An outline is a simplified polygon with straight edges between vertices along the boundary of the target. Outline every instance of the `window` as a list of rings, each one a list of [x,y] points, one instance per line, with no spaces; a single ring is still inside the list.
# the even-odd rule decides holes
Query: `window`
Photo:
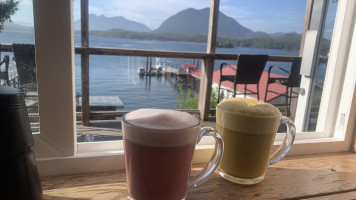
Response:
[[[323,10],[326,14],[320,17],[315,15],[311,17],[310,27],[306,34],[305,48],[307,48],[304,52],[303,56],[305,61],[301,71],[303,75],[302,84],[301,88],[306,90],[306,95],[301,97],[303,106],[299,106],[298,114],[300,130],[307,131],[315,131],[317,127],[320,132],[322,125],[318,125],[323,117],[318,118],[320,104],[324,86],[324,78],[327,70],[331,70],[332,66],[328,64],[330,45],[333,33],[334,24],[336,13],[338,3],[333,1],[318,2],[312,10]],[[310,51],[310,45],[315,46],[314,50]],[[312,61],[311,64],[307,63],[308,60]],[[304,106],[305,100],[308,106]],[[309,59],[312,57],[316,59]]]
[[[72,19],[72,0],[59,3],[39,2],[35,1],[34,5],[37,53],[39,75],[38,75],[41,121],[41,133],[35,136],[35,150],[38,161],[39,172],[42,176],[51,175],[58,175],[118,169],[124,169],[122,146],[121,141],[115,141],[77,144],[75,136],[75,101],[73,35],[71,23]],[[356,61],[351,55],[356,54],[356,48],[355,21],[352,14],[356,12],[356,3],[352,1],[339,1],[338,6],[328,62],[328,70],[326,74],[320,109],[320,114],[324,118],[318,125],[324,124],[324,128],[317,132],[309,133],[297,133],[297,140],[290,153],[291,155],[313,153],[348,151],[350,147],[354,126],[355,113],[351,112],[354,108],[355,96],[354,98],[356,70],[353,66]],[[211,152],[209,145],[202,145],[197,149],[194,160],[196,162],[203,162],[208,159]],[[53,24],[62,24],[58,28]],[[47,21],[48,16],[54,17]],[[57,35],[54,39],[51,35]]]
[[[296,107],[296,98],[292,99],[292,107],[289,115],[285,103],[285,97],[282,95],[285,90],[284,86],[278,85],[273,89],[276,93],[269,92],[265,99],[265,92],[269,67],[273,66],[277,66],[289,71],[291,70],[293,58],[300,56],[303,31],[303,27],[306,9],[306,1],[266,1],[262,2],[255,0],[240,0],[238,3],[229,1],[220,1],[220,9],[218,31],[218,35],[216,52],[221,53],[250,54],[262,54],[269,55],[270,58],[265,67],[260,82],[260,94],[259,98],[277,106],[283,114],[294,120]],[[227,63],[231,65],[236,65],[236,60],[215,60],[214,71],[218,70],[221,63]],[[288,76],[288,73],[272,67],[271,77],[281,76]],[[226,95],[232,97],[232,86],[223,83],[222,85],[229,91]],[[243,94],[243,87],[242,85],[237,88],[238,93]],[[250,95],[249,98],[257,98],[257,95]],[[255,86],[248,88],[256,92]],[[294,86],[294,92],[297,93],[298,88]],[[219,84],[215,80],[215,87]]]
[[[5,4],[8,8],[12,7],[12,9],[16,11],[11,16],[10,14],[11,21],[5,20],[3,30],[0,30],[0,45],[1,43],[4,49],[0,49],[0,58],[2,62],[6,56],[9,58],[9,66],[6,72],[5,65],[1,65],[0,71],[8,74],[8,79],[0,79],[0,85],[10,86],[22,89],[26,95],[25,101],[29,115],[31,128],[33,133],[38,133],[39,131],[38,96],[37,90],[36,71],[35,58],[34,37],[33,11],[32,1],[14,1],[11,5],[11,1],[1,1],[1,5]],[[6,11],[12,10],[10,8]]]
[[[126,5],[114,1],[103,3],[99,1],[90,0],[87,5],[80,5],[81,1],[74,1],[74,26],[75,44],[84,48],[88,48],[92,51],[88,55],[83,52],[75,56],[76,63],[75,70],[77,112],[83,111],[80,117],[82,122],[77,123],[77,142],[88,142],[118,140],[122,138],[119,118],[126,112],[140,108],[147,107],[174,109],[198,109],[199,83],[201,59],[188,54],[206,51],[206,46],[209,15],[209,1],[202,1],[190,8],[185,5],[190,2],[169,2],[171,8],[169,11],[162,6],[153,6],[166,3],[161,1],[150,2],[150,7],[140,0],[131,1]],[[89,35],[87,40],[85,35],[87,31],[80,26],[88,23]],[[131,52],[126,55],[117,51],[130,52],[132,48],[145,53]],[[194,28],[188,30],[188,34],[183,34],[183,25]],[[199,16],[199,20],[187,21],[194,16]],[[164,55],[165,51],[173,52],[174,56]],[[106,54],[101,52],[111,50],[116,51]],[[87,117],[90,111],[96,117]],[[180,21],[173,24],[169,21]],[[79,44],[80,37],[83,44]],[[90,122],[90,127],[86,126]]]

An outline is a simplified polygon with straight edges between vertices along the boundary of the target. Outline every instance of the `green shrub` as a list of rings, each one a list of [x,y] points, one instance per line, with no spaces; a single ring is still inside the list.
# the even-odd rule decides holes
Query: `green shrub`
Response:
[[[188,88],[187,94],[186,98],[185,96],[182,87],[179,87],[180,94],[178,95],[177,96],[177,103],[175,106],[176,109],[197,109],[198,107],[199,96],[193,96],[192,92],[190,88]]]
[[[185,97],[182,87],[179,87],[180,94],[178,95],[177,96],[177,103],[175,106],[176,109],[197,109],[198,107],[199,99],[199,95],[194,96],[190,88],[188,88],[187,94]],[[218,95],[218,88],[213,88],[211,92],[210,101],[210,108],[215,108],[218,102],[217,103],[218,98],[217,93]],[[220,97],[221,100],[230,97],[230,95],[225,96],[224,92],[222,91],[221,90]]]

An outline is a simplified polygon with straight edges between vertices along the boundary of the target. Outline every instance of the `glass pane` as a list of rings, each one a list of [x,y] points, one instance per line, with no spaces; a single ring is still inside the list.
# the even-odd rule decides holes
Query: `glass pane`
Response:
[[[200,76],[199,70],[201,61],[192,59],[165,58],[153,57],[104,56],[98,55],[91,55],[90,60],[90,110],[98,114],[91,118],[91,125],[84,128],[78,120],[78,142],[91,141],[103,141],[117,139],[121,139],[121,125],[120,120],[123,113],[141,108],[185,109],[198,109],[199,80],[196,78]],[[81,101],[80,73],[76,73],[76,91],[78,95],[77,104],[77,111],[80,111]],[[76,62],[76,72],[81,67]]]
[[[319,47],[319,51],[318,62],[313,83],[313,90],[311,106],[311,110],[309,115],[309,119],[307,129],[309,131],[315,131],[316,129],[319,110],[325,75],[327,67],[328,58],[333,31],[338,1],[333,0],[328,2],[328,6],[326,14],[326,18],[322,30],[322,38]]]
[[[0,80],[0,84],[14,87],[22,89],[26,95],[26,103],[30,121],[32,132],[39,132],[38,98],[37,87],[36,73],[35,54],[34,37],[33,10],[32,1],[28,0],[23,1],[17,1],[12,5],[12,9],[7,10],[10,14],[11,22],[8,18],[4,22],[0,21],[1,25],[4,25],[0,33],[1,52],[0,56],[1,62],[7,55],[10,59],[8,69],[5,64],[1,65],[1,73],[7,74],[7,77],[3,76]],[[8,4],[13,1],[1,1],[0,4]]]
[[[298,57],[299,53],[303,29],[306,4],[306,1],[292,0],[294,1],[272,1],[242,0],[240,1],[221,1],[219,18],[217,47],[216,52],[220,53],[237,54],[262,54],[272,56],[280,56],[281,58],[274,61],[267,61],[259,83],[259,93],[260,99],[275,105],[279,108],[283,115],[287,115],[293,119],[296,111],[296,100],[292,99],[290,109],[286,104],[286,85],[272,83],[269,87],[275,93],[267,92],[266,98],[264,94],[266,94],[268,77],[288,77],[291,70],[292,65],[292,61],[283,61],[283,56]],[[214,74],[218,75],[213,77],[213,87],[218,89],[219,77],[219,69],[221,63],[227,63],[231,65],[236,69],[237,61],[233,60],[215,61]],[[228,91],[225,96],[226,99],[233,96],[233,84],[224,81],[222,84]],[[244,85],[238,85],[237,90],[237,96],[243,96],[244,89]],[[292,91],[298,91],[299,84],[293,87]],[[257,98],[257,95],[247,95],[248,98]],[[272,67],[270,75],[268,73],[269,67],[273,65],[277,67]],[[255,85],[247,87],[257,91]],[[224,68],[222,73],[230,71],[228,68]],[[282,70],[278,69],[279,66]]]
[[[259,54],[276,55],[295,56],[299,56],[300,45],[303,29],[306,1],[300,1],[296,0],[290,1],[273,1],[242,0],[238,1],[221,1],[220,7],[218,31],[217,52],[222,53],[249,54]]]
[[[78,117],[78,142],[112,140],[121,139],[121,117],[125,112],[141,108],[190,109],[196,109],[192,113],[197,113],[199,93],[199,83],[201,60],[192,58],[172,58],[153,56],[148,57],[111,55],[89,55],[89,86],[91,117],[90,126],[82,126],[80,114]],[[89,47],[104,47],[124,49],[160,50],[188,52],[206,52],[206,43],[207,39],[210,1],[206,0],[194,2],[188,1],[150,1],[148,5],[146,1],[138,0],[130,1],[125,3],[114,1],[105,2],[89,0]],[[81,112],[81,74],[80,55],[76,54],[76,77],[77,111]],[[80,46],[80,0],[75,0],[74,5],[75,46]],[[199,20],[189,20],[198,16]]]

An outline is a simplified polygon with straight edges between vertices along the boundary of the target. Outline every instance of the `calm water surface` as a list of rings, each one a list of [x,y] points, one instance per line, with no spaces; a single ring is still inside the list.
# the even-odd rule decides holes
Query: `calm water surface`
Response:
[[[146,64],[146,57],[108,56],[91,55],[89,60],[90,64],[90,96],[118,96],[122,101],[125,107],[121,110],[131,110],[144,107],[165,108],[173,108],[177,103],[177,96],[180,92],[174,83],[174,79],[170,81],[164,77],[141,77],[137,75],[137,68]],[[206,44],[203,44],[139,40],[91,36],[90,37],[89,45],[93,47],[104,47],[127,48],[138,49],[161,50],[177,51],[206,52]],[[222,53],[284,55],[297,56],[299,52],[289,52],[270,49],[240,48],[218,48],[217,52]],[[10,31],[4,31],[0,33],[0,43],[34,43],[34,36],[32,32]],[[80,55],[75,55],[75,74],[76,92],[81,93]],[[185,59],[161,58],[161,61],[169,62],[174,66],[179,66],[184,63],[193,64],[193,59]],[[268,62],[266,66],[276,64],[287,68],[291,67],[289,63]],[[215,62],[215,71],[219,68],[220,63],[225,62],[236,64],[236,61],[219,61]],[[75,46],[80,46],[80,35],[75,34]],[[12,56],[12,53],[4,53],[3,51],[2,55],[8,55]],[[154,66],[155,60],[153,57],[152,63]],[[186,87],[183,92],[187,92]]]

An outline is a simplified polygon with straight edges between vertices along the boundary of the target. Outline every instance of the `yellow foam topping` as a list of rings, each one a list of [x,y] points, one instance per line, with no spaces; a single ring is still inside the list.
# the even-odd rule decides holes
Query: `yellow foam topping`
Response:
[[[239,114],[251,116],[277,116],[281,115],[280,111],[274,106],[268,103],[262,101],[254,100],[256,99],[238,98],[230,98],[232,99],[228,99],[224,100],[217,105],[222,109],[226,111],[235,112]]]

